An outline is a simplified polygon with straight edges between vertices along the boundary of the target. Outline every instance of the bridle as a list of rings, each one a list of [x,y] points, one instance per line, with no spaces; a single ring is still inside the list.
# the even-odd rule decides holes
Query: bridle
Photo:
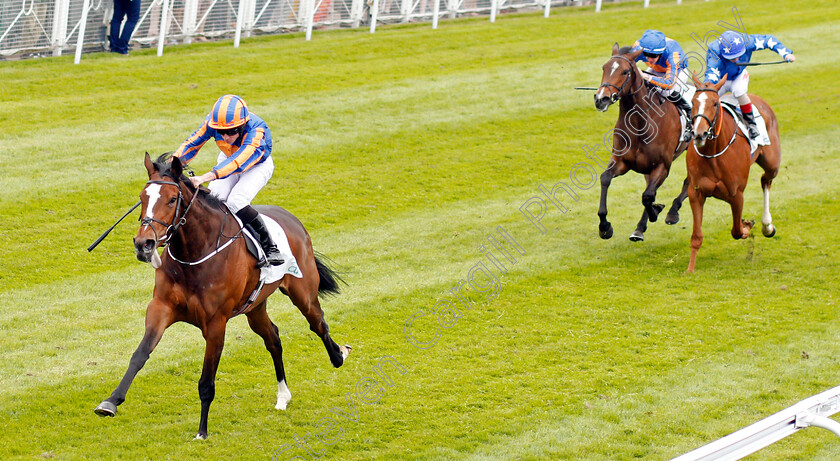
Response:
[[[180,182],[169,181],[165,180],[148,180],[147,185],[151,184],[170,185],[178,188],[178,195],[175,214],[173,217],[172,222],[168,224],[160,220],[148,216],[141,219],[141,225],[147,225],[151,228],[155,235],[156,240],[161,248],[165,247],[178,230],[182,226],[186,223],[186,217],[194,202],[198,194],[198,190],[194,193],[192,198],[184,210],[183,214],[180,213],[184,202],[183,198],[183,194]],[[164,226],[166,229],[162,236],[158,236],[158,234],[154,227],[149,224],[154,222]]]
[[[610,95],[610,103],[614,103],[620,98],[626,87],[634,78],[636,73],[633,68],[636,65],[629,59],[620,55],[614,55],[607,61],[608,63],[613,59],[620,59],[628,63],[630,67],[630,75],[627,76],[620,87],[612,84],[608,82],[604,82],[600,85],[599,89],[604,87],[616,90]],[[630,94],[635,94],[642,89],[644,85],[642,82],[637,89],[631,91]]]
[[[709,125],[708,129],[704,134],[707,140],[715,140],[719,135],[722,128],[722,108],[720,98],[718,98],[714,117],[711,120],[704,114],[699,113],[691,117],[690,123],[693,127],[696,119],[701,118],[707,121]],[[730,140],[723,150],[713,155],[706,155],[699,152],[699,150],[695,149],[700,156],[706,158],[714,158],[723,154],[733,143],[737,135],[738,129],[736,127]],[[700,92],[704,91],[708,92],[712,92],[716,95],[718,94],[716,89],[712,88],[699,88],[695,91]],[[717,122],[721,119],[719,123]]]

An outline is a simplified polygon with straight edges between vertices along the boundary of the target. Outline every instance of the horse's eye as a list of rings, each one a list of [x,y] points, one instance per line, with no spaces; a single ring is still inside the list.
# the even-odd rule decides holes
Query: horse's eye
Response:
[[[629,70],[630,69],[626,70],[622,73],[625,75],[628,75],[632,72]]]
[[[169,204],[170,206],[175,205],[177,197],[176,199],[176,197],[172,197],[169,202]]]

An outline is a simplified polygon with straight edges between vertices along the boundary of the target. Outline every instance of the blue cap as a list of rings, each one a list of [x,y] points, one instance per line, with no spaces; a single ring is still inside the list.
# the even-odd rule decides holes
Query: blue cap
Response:
[[[728,30],[723,33],[719,39],[720,48],[722,57],[726,59],[732,59],[737,58],[744,54],[746,50],[745,45],[745,37],[743,34],[729,30]]]
[[[646,30],[639,41],[639,44],[643,52],[651,54],[661,54],[665,51],[666,45],[666,39],[665,34],[657,30]]]

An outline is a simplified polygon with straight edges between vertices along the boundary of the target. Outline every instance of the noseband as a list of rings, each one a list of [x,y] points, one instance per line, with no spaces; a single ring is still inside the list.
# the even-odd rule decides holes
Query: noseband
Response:
[[[171,223],[168,224],[152,217],[143,217],[141,220],[141,225],[148,225],[155,234],[156,239],[160,247],[165,247],[180,227],[186,223],[186,216],[193,204],[198,194],[198,190],[194,193],[192,198],[184,210],[183,215],[181,215],[181,210],[183,203],[183,195],[180,182],[161,180],[148,180],[147,185],[151,184],[170,185],[178,188],[178,197],[176,206],[176,210]],[[154,227],[149,224],[155,222],[167,228],[162,237],[159,237]]]
[[[630,75],[626,77],[620,87],[614,85],[608,82],[603,82],[598,89],[605,87],[610,88],[615,90],[610,96],[611,103],[615,103],[620,98],[626,87],[632,81],[635,76],[635,72],[633,70],[634,63],[629,59],[620,55],[616,55],[606,62],[609,62],[613,59],[620,59],[628,63],[630,67]],[[635,90],[630,93],[633,94],[637,93],[643,87],[643,83]]]
[[[693,127],[696,119],[701,118],[707,121],[709,125],[709,127],[705,134],[708,139],[713,140],[718,137],[722,124],[718,125],[717,130],[714,130],[716,124],[722,112],[720,98],[718,97],[715,114],[711,120],[704,114],[699,113],[691,117],[690,123]],[[704,91],[717,93],[717,90],[710,88],[703,88],[695,90],[698,92]]]

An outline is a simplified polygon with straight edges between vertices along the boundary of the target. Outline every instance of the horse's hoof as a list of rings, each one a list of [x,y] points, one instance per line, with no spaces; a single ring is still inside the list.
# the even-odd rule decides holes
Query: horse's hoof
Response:
[[[675,213],[673,214],[670,213],[666,216],[665,223],[669,225],[674,225],[678,223],[679,223],[680,219],[679,213]]]
[[[630,240],[634,242],[643,241],[644,237],[643,233],[637,230],[634,230],[629,237]]]
[[[194,439],[195,440],[206,440],[207,438],[207,434],[203,434],[199,432],[200,433],[197,433]]]
[[[648,218],[650,222],[656,222],[660,213],[664,208],[664,205],[655,203],[651,205],[651,210],[648,211]]]
[[[340,346],[339,348],[342,354],[343,359],[346,359],[349,355],[350,351],[351,353],[352,347],[349,345],[343,345],[345,346]]]
[[[112,403],[106,400],[99,404],[99,406],[95,409],[95,413],[100,416],[107,416],[114,417],[117,411],[117,407]]]
[[[600,226],[599,224],[599,232],[600,238],[601,238],[605,240],[610,239],[613,235],[613,229],[611,225],[612,224],[607,223],[606,226]]]
[[[762,233],[765,237],[770,238],[774,236],[776,232],[776,227],[772,224],[768,224],[770,225],[763,225],[762,228]]]

